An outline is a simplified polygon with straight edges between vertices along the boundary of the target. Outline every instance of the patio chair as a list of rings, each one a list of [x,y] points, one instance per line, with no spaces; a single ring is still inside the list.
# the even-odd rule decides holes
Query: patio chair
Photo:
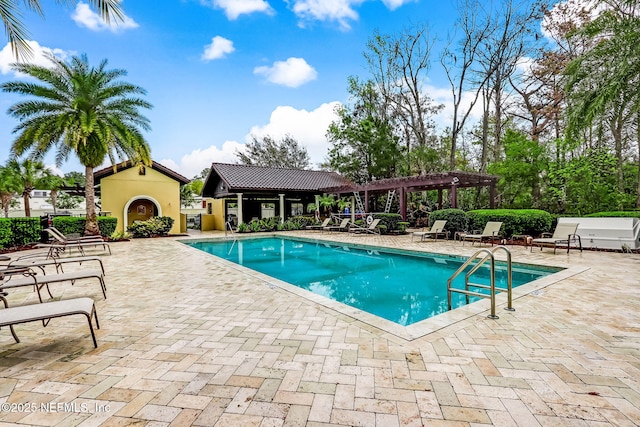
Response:
[[[41,291],[44,286],[50,298],[53,298],[49,286],[56,283],[69,282],[74,285],[76,281],[86,279],[97,279],[104,297],[106,300],[106,286],[103,275],[101,270],[93,269],[86,269],[65,273],[42,275],[37,274],[31,269],[27,267],[8,267],[0,270],[0,294],[7,295],[7,290],[22,287],[34,286],[38,296],[39,301],[43,302]]]
[[[347,231],[349,227],[350,220],[348,218],[344,218],[339,225],[327,226],[322,228],[323,231]]]
[[[38,254],[33,254],[12,259],[9,260],[8,267],[38,267],[46,275],[45,266],[51,266],[55,267],[57,273],[64,272],[63,264],[77,263],[81,266],[83,262],[97,262],[100,266],[101,270],[104,276],[105,271],[102,260],[99,256],[85,256],[73,257],[51,258],[47,258],[45,253]]]
[[[47,258],[58,258],[64,253],[69,253],[74,249],[78,251],[82,256],[86,256],[85,249],[90,248],[96,248],[102,247],[102,252],[111,254],[111,249],[108,242],[101,240],[88,240],[84,241],[77,241],[61,242],[46,244],[41,243],[36,245],[37,248],[46,249],[48,250]]]
[[[540,251],[545,246],[553,246],[555,255],[558,245],[567,246],[567,252],[568,254],[574,242],[582,253],[581,237],[576,234],[577,229],[579,224],[575,223],[558,223],[551,237],[547,236],[551,233],[543,233],[543,237],[539,238],[533,239],[531,243],[531,252],[534,245],[540,246]]]
[[[380,219],[375,219],[366,227],[362,227],[354,224],[350,227],[348,231],[351,233],[351,232],[356,233],[363,233],[380,234],[380,230],[378,228],[378,224],[379,226]]]
[[[421,241],[424,241],[425,238],[429,237],[433,238],[437,240],[438,236],[442,235],[448,238],[449,233],[444,230],[447,220],[436,220],[433,224],[430,229],[412,233],[412,242],[414,237],[420,237]]]
[[[11,307],[7,307],[6,299],[0,296],[6,308],[0,309],[0,327],[9,326],[11,333],[18,344],[20,341],[13,328],[14,325],[36,321],[42,321],[45,327],[52,318],[81,314],[87,318],[93,342],[95,348],[97,348],[97,343],[91,317],[95,318],[96,329],[100,329],[93,299],[85,297],[35,304]]]
[[[88,236],[70,237],[66,236],[61,232],[54,227],[50,227],[43,230],[48,233],[56,241],[62,243],[77,242],[100,241],[104,241],[101,235],[92,236]]]
[[[310,230],[321,230],[326,227],[328,227],[331,220],[331,219],[332,218],[328,217],[319,225],[310,225],[305,227],[305,229]]]
[[[463,243],[468,240],[472,242],[473,245],[476,241],[482,244],[485,240],[490,240],[493,247],[494,240],[499,237],[500,230],[502,226],[502,222],[489,221],[485,226],[484,230],[479,234],[465,234],[461,235]]]

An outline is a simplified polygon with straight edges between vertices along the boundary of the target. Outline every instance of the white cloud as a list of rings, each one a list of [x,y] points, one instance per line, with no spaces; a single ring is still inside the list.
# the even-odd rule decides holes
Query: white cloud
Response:
[[[243,14],[250,14],[256,12],[262,12],[270,15],[274,13],[274,11],[269,4],[269,3],[263,0],[213,0],[212,4],[214,8],[223,9],[226,15],[229,20],[234,20]]]
[[[272,67],[262,66],[254,68],[254,74],[266,76],[267,80],[272,83],[294,88],[316,79],[317,75],[317,71],[312,67],[302,58],[291,57],[284,61],[275,61]]]
[[[112,32],[116,32],[132,28],[137,28],[138,24],[131,18],[125,15],[120,19],[111,18],[109,23],[103,20],[98,14],[91,10],[88,4],[80,2],[77,5],[75,10],[71,17],[80,27],[85,27],[91,30],[96,31],[108,30]]]
[[[273,111],[267,124],[253,126],[245,137],[245,142],[250,142],[253,135],[259,138],[268,135],[279,140],[287,135],[291,136],[307,149],[313,168],[318,168],[320,163],[324,161],[328,151],[329,145],[325,135],[329,124],[338,118],[334,111],[339,102],[332,102],[321,105],[313,111],[299,110],[289,106],[279,106]],[[197,149],[183,156],[178,163],[172,159],[161,159],[159,163],[189,178],[198,175],[204,169],[210,167],[212,162],[229,163],[239,163],[235,151],[243,151],[246,144],[235,141],[228,140],[220,147],[212,145],[204,149]]]
[[[188,178],[198,175],[204,169],[210,167],[213,162],[226,163],[237,163],[238,159],[235,155],[236,150],[242,150],[244,145],[235,141],[225,141],[221,148],[213,145],[203,149],[197,149],[188,154],[184,155],[180,160],[179,165],[171,159],[165,159],[158,161],[163,165],[183,175]]]
[[[353,21],[358,20],[359,16],[357,12],[353,9],[353,6],[358,6],[365,0],[294,0],[293,11],[301,20],[300,25],[304,25],[305,21],[317,20],[324,21],[335,21],[339,23],[341,29],[346,30],[350,29],[349,21]]]
[[[228,54],[233,52],[235,49],[232,41],[220,36],[214,36],[212,40],[211,44],[205,46],[205,49],[201,57],[202,60],[207,61],[223,58]]]
[[[394,10],[402,6],[407,3],[413,2],[418,0],[382,0],[383,4],[390,10]]]
[[[28,58],[21,58],[21,62],[27,62],[35,65],[46,66],[50,66],[51,62],[45,57],[44,53],[51,53],[60,58],[65,59],[74,54],[73,52],[65,51],[61,49],[54,49],[42,46],[37,41],[27,41],[32,53],[32,57]],[[7,43],[0,52],[0,74],[8,74],[13,71],[11,69],[11,64],[16,63],[16,60],[11,49],[11,45]],[[25,76],[15,73],[15,77],[23,77]]]
[[[317,168],[319,164],[325,160],[330,145],[326,137],[326,132],[331,122],[338,119],[334,109],[340,104],[335,101],[330,103],[324,103],[314,110],[308,111],[303,109],[299,110],[289,106],[278,106],[272,113],[268,124],[261,126],[253,126],[246,138],[247,142],[251,140],[251,136],[254,135],[259,138],[268,135],[279,141],[283,136],[290,135],[303,146],[307,149],[313,168]]]
[[[55,175],[62,177],[64,176],[64,172],[54,164],[52,164],[44,166],[49,170]]]

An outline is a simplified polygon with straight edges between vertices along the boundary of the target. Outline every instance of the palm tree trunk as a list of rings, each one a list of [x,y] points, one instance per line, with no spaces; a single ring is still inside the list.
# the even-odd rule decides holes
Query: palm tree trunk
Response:
[[[52,203],[54,216],[57,212],[57,191],[55,190],[51,190],[50,195],[51,201]]]
[[[29,198],[30,200],[30,193],[25,191],[23,194],[24,208],[26,218],[31,216]]]
[[[2,193],[1,197],[3,208],[4,213],[4,217],[7,218],[9,217],[9,209],[12,197],[13,197],[11,193]]]
[[[85,235],[99,235],[100,232],[97,221],[97,217],[95,209],[95,194],[94,183],[93,168],[89,166],[85,166],[85,187],[86,209]]]

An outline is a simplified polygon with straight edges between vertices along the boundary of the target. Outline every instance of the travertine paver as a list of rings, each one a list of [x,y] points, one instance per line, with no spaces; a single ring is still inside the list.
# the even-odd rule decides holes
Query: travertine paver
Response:
[[[273,281],[167,238],[138,240],[112,244],[113,256],[104,256],[108,300],[104,299],[91,283],[57,286],[54,292],[57,298],[91,295],[96,301],[101,328],[97,333],[99,347],[94,350],[83,318],[53,319],[48,327],[33,323],[15,327],[22,343],[15,344],[7,328],[0,331],[0,425],[211,426],[416,426],[427,425],[570,426],[640,426],[640,255],[589,251],[565,253],[511,246],[515,262],[569,267],[571,273],[559,281],[546,283],[514,300],[515,312],[504,311],[501,299],[497,321],[486,318],[488,305],[480,305],[414,329],[397,328],[314,298],[310,299]],[[411,236],[368,236],[343,233],[291,232],[306,237],[470,256],[477,248],[457,242],[411,242]],[[8,296],[11,305],[37,302],[36,294],[29,289],[19,289]],[[221,233],[204,233],[190,237],[221,237]]]

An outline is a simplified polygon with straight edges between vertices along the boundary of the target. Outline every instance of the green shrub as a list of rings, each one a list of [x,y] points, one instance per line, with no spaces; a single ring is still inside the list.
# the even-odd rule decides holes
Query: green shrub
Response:
[[[447,222],[444,229],[452,235],[456,232],[468,231],[469,224],[467,215],[462,209],[444,209],[431,212],[429,219],[429,227],[437,220],[446,220]]]
[[[487,222],[494,221],[498,221],[503,222],[501,232],[504,237],[510,237],[514,235],[528,235],[537,236],[545,232],[551,231],[553,220],[553,216],[546,211],[534,209],[482,209],[467,212],[470,230],[483,230]]]
[[[262,231],[260,220],[253,220],[248,224],[250,232],[257,232]]]
[[[130,238],[132,237],[130,233],[126,231],[117,231],[119,232],[114,232],[110,235],[110,239],[114,241],[131,239]]]
[[[83,235],[85,230],[86,218],[84,217],[60,216],[53,218],[52,223],[53,226],[65,235]],[[100,235],[104,237],[110,237],[115,231],[117,224],[117,218],[106,216],[99,216],[97,219]]]
[[[374,219],[380,219],[379,226],[378,228],[381,230],[381,233],[396,231],[400,230],[398,223],[403,221],[401,214],[389,213],[376,213],[372,215]]]
[[[170,217],[153,217],[145,221],[137,221],[133,224],[127,227],[127,231],[135,238],[160,236],[167,235],[174,223],[174,219]]]
[[[6,248],[11,247],[12,239],[12,228],[11,219],[7,218],[0,218],[0,248]]]
[[[640,211],[611,211],[607,212],[602,212],[592,213],[584,216],[587,217],[625,217],[640,218]]]
[[[307,226],[312,225],[319,225],[323,222],[321,221],[316,221],[315,216],[304,215],[300,216],[297,216],[289,218],[289,220],[297,224],[298,229],[303,229]]]
[[[105,237],[110,235],[114,233],[117,226],[117,218],[108,216],[99,216],[97,219],[99,228],[101,235]]]
[[[39,218],[21,218],[0,218],[0,248],[13,248],[40,241],[41,237],[42,229]]]

